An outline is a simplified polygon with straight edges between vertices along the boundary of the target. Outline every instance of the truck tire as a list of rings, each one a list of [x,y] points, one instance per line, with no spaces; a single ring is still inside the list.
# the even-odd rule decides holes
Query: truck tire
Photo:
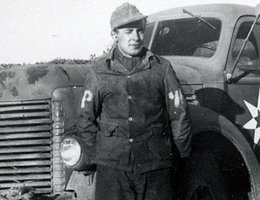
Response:
[[[184,199],[187,200],[227,200],[225,199],[234,200],[248,200],[251,198],[247,195],[251,193],[251,184],[249,172],[243,159],[238,149],[226,138],[220,133],[209,132],[207,133],[201,133],[194,136],[192,144],[193,151],[190,157],[182,169],[182,180]]]
[[[228,196],[225,190],[224,181],[218,165],[212,153],[207,151],[202,152],[196,151],[191,156],[188,162],[185,163],[184,172],[185,176],[183,180],[184,180],[185,193],[184,198],[186,200],[227,200]]]

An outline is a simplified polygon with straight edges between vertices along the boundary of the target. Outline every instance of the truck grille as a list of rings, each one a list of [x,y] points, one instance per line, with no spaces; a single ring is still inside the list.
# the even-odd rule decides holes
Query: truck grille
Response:
[[[50,100],[39,100],[37,101],[2,102],[0,102],[0,190],[4,190],[13,187],[17,187],[30,186],[35,188],[37,193],[45,194],[52,193],[52,135],[51,131],[52,125],[50,104]]]

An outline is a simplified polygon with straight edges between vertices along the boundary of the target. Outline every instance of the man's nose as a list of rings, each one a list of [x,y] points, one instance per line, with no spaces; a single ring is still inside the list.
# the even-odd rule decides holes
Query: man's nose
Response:
[[[132,35],[133,39],[138,40],[140,40],[140,37],[138,29],[134,29],[132,33]]]

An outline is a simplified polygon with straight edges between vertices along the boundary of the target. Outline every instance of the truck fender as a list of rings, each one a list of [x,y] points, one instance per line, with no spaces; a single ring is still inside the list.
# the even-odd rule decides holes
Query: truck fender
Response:
[[[237,149],[240,153],[244,160],[248,170],[252,184],[251,193],[256,199],[260,199],[260,168],[256,157],[251,147],[246,139],[237,127],[233,123],[223,116],[207,108],[195,105],[189,105],[192,122],[192,134],[195,135],[202,132],[210,134],[210,132],[220,133],[232,143]]]

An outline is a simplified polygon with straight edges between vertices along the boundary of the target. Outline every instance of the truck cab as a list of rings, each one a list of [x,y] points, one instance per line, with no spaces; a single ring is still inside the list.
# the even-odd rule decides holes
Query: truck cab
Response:
[[[259,119],[260,103],[260,24],[259,15],[253,7],[231,4],[209,4],[170,9],[153,14],[148,17],[145,39],[146,46],[155,53],[168,59],[171,63],[181,83],[189,105],[193,122],[193,153],[191,157],[191,165],[183,172],[186,188],[185,192],[186,199],[202,199],[203,194],[213,199],[260,199],[259,181],[260,167],[259,163],[260,159],[260,123]]]

